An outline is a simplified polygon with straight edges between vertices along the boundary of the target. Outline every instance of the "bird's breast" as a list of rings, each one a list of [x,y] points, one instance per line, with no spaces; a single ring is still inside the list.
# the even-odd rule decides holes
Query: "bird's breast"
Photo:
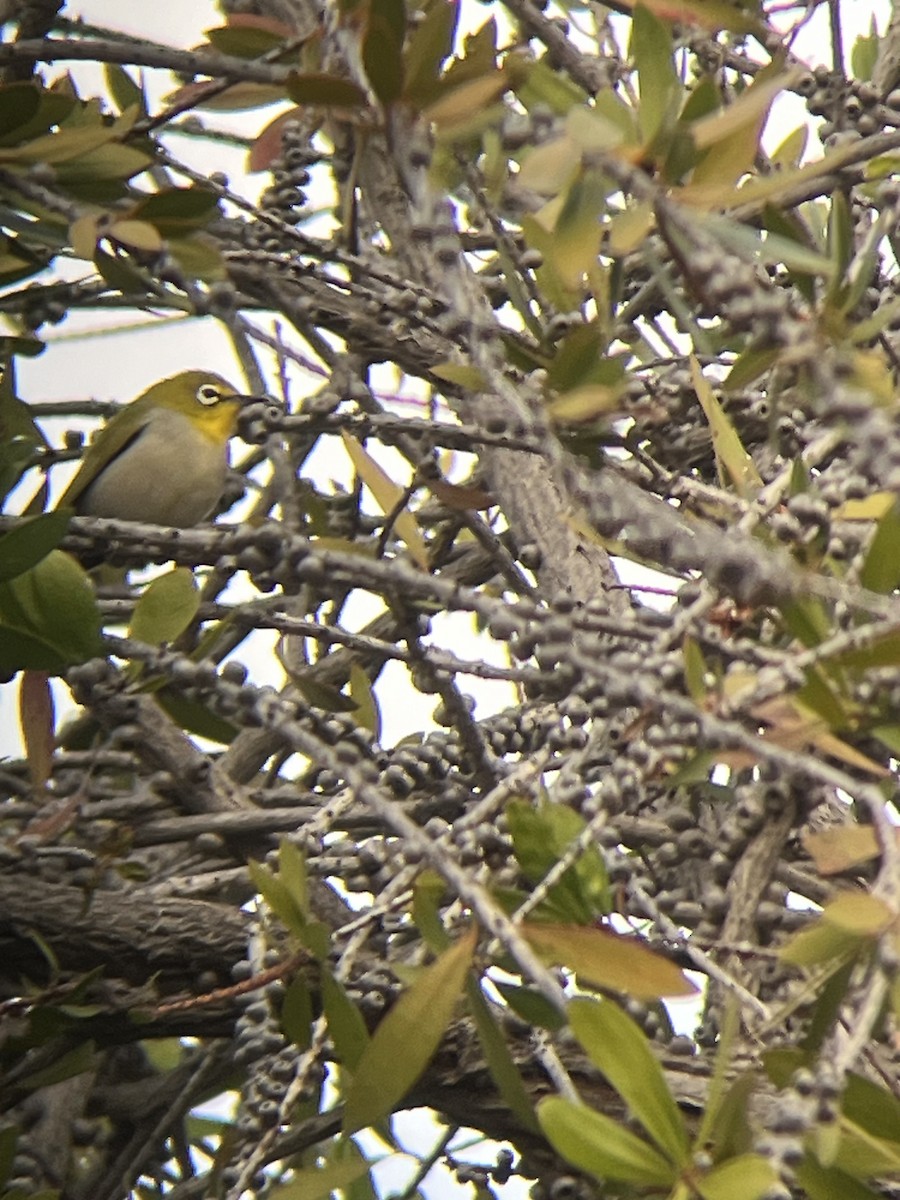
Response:
[[[80,499],[77,508],[82,514],[184,527],[195,525],[208,517],[221,497],[228,463],[228,441],[213,440],[185,415],[165,409],[152,418],[135,439],[102,470]]]

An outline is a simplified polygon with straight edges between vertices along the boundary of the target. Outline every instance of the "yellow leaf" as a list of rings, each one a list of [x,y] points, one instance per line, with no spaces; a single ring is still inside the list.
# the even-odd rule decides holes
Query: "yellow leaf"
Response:
[[[839,873],[879,856],[879,847],[873,828],[869,826],[841,825],[814,833],[807,833],[802,836],[803,847],[813,860],[820,874],[827,875]]]
[[[874,400],[888,406],[892,406],[896,398],[896,392],[891,371],[882,354],[876,351],[856,351],[852,357],[853,380],[861,387],[868,391]]]
[[[452,362],[448,360],[437,364],[432,367],[430,373],[437,378],[475,392],[483,390],[487,387],[486,379],[479,369],[467,363]]]
[[[404,489],[400,488],[368,453],[356,438],[346,430],[342,430],[344,445],[362,482],[368,487],[385,516],[393,513],[404,497]],[[395,518],[394,525],[398,533],[405,543],[416,563],[424,569],[428,569],[428,550],[415,518],[408,508],[404,507]]]
[[[542,144],[531,151],[525,159],[516,177],[517,186],[548,196],[555,196],[573,180],[581,161],[581,151],[571,137],[565,135]]]
[[[715,396],[710,385],[703,375],[696,358],[691,356],[692,379],[698,399],[709,423],[715,453],[721,472],[730,478],[738,493],[745,498],[752,498],[762,486],[762,481],[750,456],[744,448],[736,431]]]
[[[589,982],[642,999],[655,999],[663,996],[694,995],[698,990],[675,964],[650,950],[639,940],[619,935],[609,930],[577,925],[531,923],[521,925],[521,933],[547,961],[569,968]]]
[[[893,508],[896,498],[895,494],[891,492],[876,492],[862,498],[848,500],[833,511],[833,519],[851,521],[879,521]]]
[[[864,891],[848,891],[840,894],[823,909],[822,918],[830,924],[849,933],[869,937],[876,937],[896,922],[897,916],[882,900]]]
[[[575,106],[570,109],[566,119],[566,130],[569,137],[585,152],[609,151],[622,144],[625,138],[623,129],[594,108]]]
[[[98,238],[98,222],[96,216],[86,214],[77,218],[70,226],[70,240],[75,256],[89,261],[93,260]]]
[[[807,145],[809,134],[809,126],[801,125],[786,136],[769,157],[772,165],[782,169],[796,168],[802,161]]]
[[[879,778],[885,778],[890,776],[890,770],[867,756],[833,734],[823,730],[812,738],[812,744],[824,754],[848,765],[865,771]]]
[[[509,82],[504,70],[497,70],[488,74],[469,80],[441,96],[424,110],[425,120],[432,122],[445,132],[451,127],[464,122],[501,96],[506,89]]]
[[[623,255],[633,252],[646,239],[653,227],[654,217],[652,206],[648,203],[640,203],[632,206],[612,218],[607,225],[609,250],[614,255]]]
[[[795,85],[802,73],[798,68],[781,73],[768,81],[753,84],[727,107],[694,122],[691,129],[696,149],[702,150],[722,141],[738,131],[763,119],[777,94]]]
[[[587,384],[564,393],[549,404],[549,413],[553,421],[560,423],[574,423],[585,422],[615,409],[622,389],[602,384]]]
[[[711,183],[690,184],[673,192],[678,201],[702,210],[739,208],[758,213],[767,203],[777,203],[779,199],[788,195],[799,185],[808,183],[824,175],[829,175],[858,158],[859,152],[854,142],[827,151],[821,158],[792,170],[783,171],[767,176],[756,176],[737,188],[730,179],[726,184]]]
[[[163,249],[164,241],[156,228],[148,222],[132,219],[126,219],[115,223],[109,228],[108,235],[111,240],[130,249],[151,253],[158,253]]]

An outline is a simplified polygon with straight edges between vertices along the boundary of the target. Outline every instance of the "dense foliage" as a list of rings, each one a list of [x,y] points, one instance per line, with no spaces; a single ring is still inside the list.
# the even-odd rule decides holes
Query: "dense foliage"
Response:
[[[429,1195],[441,1163],[460,1192],[730,1200],[889,1196],[899,1175],[900,849],[893,826],[900,736],[900,411],[899,407],[900,19],[849,37],[841,18],[870,6],[829,2],[829,65],[804,62],[797,47],[818,6],[755,0],[459,5],[439,0],[222,0],[220,23],[191,51],[84,24],[54,1],[0,5],[0,306],[6,371],[0,391],[0,670],[18,694],[25,751],[0,765],[0,1194],[81,1198],[374,1195],[373,1161],[402,1147],[392,1115],[422,1105],[443,1122],[403,1193]],[[81,451],[58,421],[109,414],[116,379],[97,376],[93,399],[44,405],[16,384],[27,355],[52,359],[69,321],[139,314],[225,329],[251,394],[219,521],[184,531],[53,511],[47,482]],[[666,998],[697,995],[696,1036],[674,1031]],[[209,145],[241,149],[246,170],[230,179],[205,165]],[[89,554],[129,570],[124,584],[82,569]],[[101,96],[87,90],[72,60],[103,65]],[[79,715],[56,723],[51,698],[69,688]]]

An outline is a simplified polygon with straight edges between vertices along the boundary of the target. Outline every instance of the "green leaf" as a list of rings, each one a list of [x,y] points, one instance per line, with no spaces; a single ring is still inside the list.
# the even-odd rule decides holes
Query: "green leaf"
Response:
[[[574,999],[566,1008],[573,1031],[590,1058],[627,1103],[632,1113],[659,1147],[676,1166],[683,1167],[689,1159],[689,1141],[682,1116],[667,1086],[659,1062],[650,1050],[647,1038],[636,1023],[611,1000]]]
[[[538,1105],[538,1120],[547,1138],[562,1157],[578,1168],[598,1178],[626,1182],[642,1187],[670,1188],[678,1177],[675,1168],[648,1143],[635,1135],[618,1122],[584,1105],[558,1097],[548,1097]]]
[[[544,58],[529,64],[527,71],[521,81],[516,81],[516,92],[523,105],[530,110],[540,105],[548,106],[557,116],[565,116],[575,105],[583,105],[587,98],[584,91],[563,72],[553,70]]]
[[[107,144],[60,165],[57,169],[59,179],[80,197],[84,199],[111,199],[121,195],[121,188],[107,186],[113,183],[120,184],[149,167],[152,162],[152,156],[130,145]]]
[[[538,883],[556,864],[569,847],[583,832],[584,820],[572,810],[556,804],[544,803],[536,810],[526,802],[512,801],[506,809],[515,855],[526,877],[533,883]],[[594,847],[585,847],[577,860],[549,890],[545,901],[538,910],[542,917],[585,924],[597,915],[609,911],[608,879],[602,858]]]
[[[343,78],[322,73],[292,73],[289,77],[286,88],[289,98],[298,105],[316,105],[352,108],[363,107],[368,103],[365,92],[355,84]]]
[[[694,1185],[704,1200],[760,1200],[778,1181],[778,1176],[771,1163],[757,1154],[745,1154],[719,1164],[706,1174],[696,1179]]]
[[[892,507],[879,522],[872,540],[860,574],[860,582],[862,586],[880,593],[891,593],[900,583],[900,501],[896,501]]]
[[[769,160],[772,166],[781,169],[794,169],[803,161],[809,138],[810,131],[808,125],[802,124],[789,133],[775,149],[769,154]]]
[[[764,238],[758,231],[748,227],[729,217],[704,214],[705,226],[710,234],[726,248],[768,265],[785,266],[792,272],[795,279],[798,274],[830,280],[835,277],[835,269],[833,261],[806,245],[781,233],[768,230]]]
[[[266,1193],[270,1200],[321,1200],[335,1193],[344,1193],[348,1186],[368,1173],[369,1165],[365,1159],[357,1158],[344,1162],[328,1163],[320,1167],[313,1167],[293,1170],[289,1181],[267,1189]]]
[[[34,420],[31,410],[16,394],[14,354],[21,351],[15,343],[21,339],[3,338],[0,342],[0,353],[5,369],[0,382],[0,503],[3,502],[22,477],[30,464],[36,448],[47,443]]]
[[[858,936],[866,938],[877,938],[895,923],[896,917],[890,906],[878,897],[867,891],[842,891],[824,907],[820,919]]]
[[[840,312],[844,315],[850,314],[862,299],[867,289],[872,283],[876,271],[883,257],[882,247],[886,236],[892,231],[892,224],[890,214],[884,210],[869,229],[861,246],[854,255],[847,269],[845,283],[840,294]]]
[[[527,801],[513,800],[506,807],[505,812],[510,831],[515,856],[524,875],[529,882],[538,883],[557,860],[556,847],[550,842],[548,822]]]
[[[260,108],[283,102],[289,87],[289,82],[282,85],[248,82],[240,82],[227,87],[224,92],[209,92],[207,83],[189,83],[168,96],[169,103],[188,104],[193,108],[212,111],[229,112],[237,112]]]
[[[300,940],[302,944],[319,963],[324,962],[329,956],[331,949],[331,929],[326,923],[317,921],[309,921],[300,933]]]
[[[884,1193],[880,1190],[875,1193],[858,1180],[833,1166],[824,1166],[811,1155],[807,1155],[796,1169],[797,1180],[811,1200],[882,1200]]]
[[[100,274],[110,287],[124,295],[144,295],[148,286],[148,277],[136,267],[132,260],[119,249],[113,254],[98,246],[93,253],[93,262]]]
[[[502,1031],[483,995],[479,980],[470,972],[466,985],[468,1002],[488,1068],[504,1102],[525,1128],[537,1132],[539,1127],[520,1072],[511,1055]]]
[[[193,621],[199,608],[200,597],[191,569],[184,567],[176,567],[171,571],[154,579],[143,592],[135,608],[129,628],[129,637],[156,647],[176,640]]]
[[[14,1124],[0,1128],[0,1194],[2,1194],[10,1175],[14,1159],[19,1130]]]
[[[813,920],[810,925],[791,936],[778,952],[778,956],[782,961],[798,967],[819,967],[824,965],[834,971],[860,952],[865,942],[855,934],[823,920]]]
[[[33,138],[64,122],[78,106],[77,100],[60,90],[54,91],[28,83],[5,85],[0,92],[0,145],[15,145]]]
[[[0,581],[8,580],[20,575],[46,557],[51,550],[55,549],[64,536],[71,517],[71,512],[62,511],[44,514],[24,522],[0,537]]]
[[[100,615],[89,579],[77,562],[63,551],[53,550],[34,567],[11,580],[0,583],[0,675],[10,676],[22,669],[44,670],[58,675],[67,667],[102,654]]]
[[[671,30],[646,7],[640,3],[634,10],[630,51],[637,67],[640,96],[639,119],[643,144],[648,147],[662,139],[675,123],[679,113],[682,88],[674,63]]]
[[[328,712],[354,712],[357,707],[356,702],[335,688],[299,671],[290,673],[292,681],[308,704]]]
[[[404,69],[402,51],[406,28],[405,6],[403,0],[370,0],[369,13],[363,38],[362,53],[363,62],[368,80],[376,96],[383,105],[388,106],[400,97],[404,89]]]
[[[900,1100],[885,1088],[858,1075],[849,1075],[847,1081],[842,1104],[843,1115],[867,1133],[885,1141],[900,1142]]]
[[[226,273],[224,262],[215,244],[206,234],[201,231],[192,236],[171,238],[168,245],[169,250],[181,268],[190,278],[209,282],[219,280],[225,277]]]
[[[701,648],[693,637],[686,636],[683,643],[684,669],[685,682],[687,690],[693,701],[699,705],[703,705],[707,695],[707,668]]]
[[[830,1036],[834,1028],[834,1022],[838,1019],[841,1005],[844,1003],[850,988],[850,983],[855,964],[853,960],[849,960],[843,967],[830,974],[824,983],[817,986],[813,1010],[807,1021],[802,1044],[803,1049],[815,1052],[820,1050],[826,1038]]]
[[[643,999],[657,999],[665,996],[694,995],[698,990],[672,962],[648,949],[641,941],[614,933],[610,930],[584,926],[528,923],[522,925],[521,932],[546,960],[569,968],[591,983]]]
[[[790,1083],[792,1075],[801,1068],[810,1068],[815,1065],[813,1055],[798,1049],[784,1047],[780,1047],[762,1052],[762,1064],[768,1078],[780,1091]]]
[[[214,742],[227,745],[233,741],[238,731],[237,726],[215,713],[204,702],[167,687],[162,687],[154,691],[154,699],[159,706],[181,729]]]
[[[877,63],[882,40],[878,32],[874,14],[872,14],[870,24],[870,32],[866,35],[860,34],[855,40],[851,49],[850,61],[853,77],[861,81],[871,80]]]
[[[251,859],[248,863],[248,872],[252,883],[272,911],[282,922],[289,931],[300,937],[304,934],[308,922],[299,902],[283,879],[261,863]]]
[[[373,1125],[393,1111],[422,1073],[435,1052],[451,1019],[470,967],[477,939],[477,931],[472,929],[422,972],[414,984],[403,993],[381,1022],[363,1054],[346,1095],[346,1107],[343,1127],[345,1134]]]
[[[308,877],[306,860],[302,850],[288,838],[282,838],[278,849],[279,876],[289,890],[304,918],[309,921],[311,914],[308,890]]]
[[[605,209],[611,183],[600,171],[589,169],[579,173],[569,188],[557,220],[551,244],[552,266],[566,286],[575,288],[596,263],[602,239],[601,215]]]
[[[744,1153],[750,1149],[753,1137],[748,1116],[752,1096],[759,1083],[756,1072],[748,1071],[737,1077],[725,1091],[709,1124],[709,1152],[714,1161],[720,1161],[728,1157]]]
[[[98,1060],[94,1041],[86,1041],[65,1054],[51,1065],[35,1072],[18,1081],[19,1086],[30,1091],[48,1087],[81,1074],[95,1067]]]
[[[814,597],[799,595],[783,600],[779,605],[788,630],[806,646],[811,647],[817,646],[829,636],[831,631],[831,622],[822,602]]]
[[[146,114],[146,106],[142,89],[121,65],[112,63],[106,63],[103,68],[107,88],[119,112],[124,113],[135,107],[141,115]]]
[[[314,1018],[312,999],[309,988],[302,974],[297,973],[286,988],[283,997],[280,1016],[282,1029],[286,1037],[301,1050],[305,1050],[309,1047],[311,1038],[311,1028]]]
[[[858,1129],[845,1117],[839,1125],[826,1126],[819,1131],[817,1138],[817,1156],[827,1165],[833,1165],[859,1179],[873,1178],[884,1175],[896,1176],[900,1170],[900,1142],[874,1138],[864,1130]]]
[[[204,30],[209,43],[220,53],[248,59],[254,59],[277,49],[283,44],[287,30],[280,33],[271,29],[250,25],[229,25]]]
[[[355,705],[353,716],[359,726],[371,733],[376,742],[380,740],[381,732],[381,717],[376,695],[367,671],[363,667],[360,663],[354,661],[351,665],[350,671],[349,688],[350,696]]]
[[[500,980],[492,980],[493,984],[512,1010],[528,1023],[555,1032],[562,1028],[565,1022],[559,1010],[539,992],[530,988],[508,984]]]
[[[215,193],[199,185],[186,188],[167,188],[146,197],[130,210],[129,217],[151,223],[165,238],[177,237],[206,228],[208,224],[219,212],[219,199]]]
[[[29,128],[41,106],[41,92],[33,83],[23,83],[4,84],[0,89],[0,145],[13,144],[29,136]],[[49,128],[50,121],[49,116],[42,128]]]
[[[752,345],[738,356],[722,383],[723,391],[738,391],[744,389],[765,374],[778,361],[779,349]]]
[[[405,76],[404,99],[425,102],[433,98],[443,62],[453,51],[459,16],[459,3],[455,0],[440,0],[425,11],[424,17],[410,35],[404,58]]]
[[[836,303],[838,299],[854,249],[854,234],[848,200],[842,191],[837,190],[832,193],[827,230],[827,249],[833,265],[832,280],[826,299],[830,303]]]
[[[547,372],[547,385],[554,391],[563,392],[582,384],[599,381],[595,370],[606,352],[607,340],[597,320],[578,326],[564,337],[557,346]]]
[[[453,86],[468,79],[479,77],[491,71],[496,64],[497,57],[498,37],[497,22],[495,17],[490,17],[475,31],[463,37],[461,50],[446,70],[444,78],[447,83]],[[435,7],[442,6],[438,2]]]
[[[408,18],[405,0],[367,0],[369,18],[375,17],[385,25],[394,41],[402,45],[406,36]]]
[[[446,893],[446,884],[442,877],[434,870],[426,869],[417,876],[413,886],[412,915],[415,923],[429,948],[435,953],[443,952],[450,944],[450,938],[445,929],[440,914],[440,904]]]
[[[16,147],[0,147],[0,162],[29,163],[41,162],[53,165],[61,165],[69,160],[80,158],[99,148],[117,136],[110,126],[92,124],[74,128],[62,127],[44,135],[28,140]]]
[[[322,1004],[331,1040],[339,1061],[351,1073],[355,1072],[369,1041],[369,1034],[360,1011],[347,994],[343,986],[324,966],[321,972]]]

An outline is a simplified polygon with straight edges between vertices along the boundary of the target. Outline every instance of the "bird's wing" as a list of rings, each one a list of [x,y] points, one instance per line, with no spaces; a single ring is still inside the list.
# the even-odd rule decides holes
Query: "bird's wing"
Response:
[[[111,420],[88,447],[83,458],[81,467],[56,504],[56,508],[77,507],[79,500],[102,471],[129,448],[140,435],[153,418],[153,409],[138,416],[126,409]]]

